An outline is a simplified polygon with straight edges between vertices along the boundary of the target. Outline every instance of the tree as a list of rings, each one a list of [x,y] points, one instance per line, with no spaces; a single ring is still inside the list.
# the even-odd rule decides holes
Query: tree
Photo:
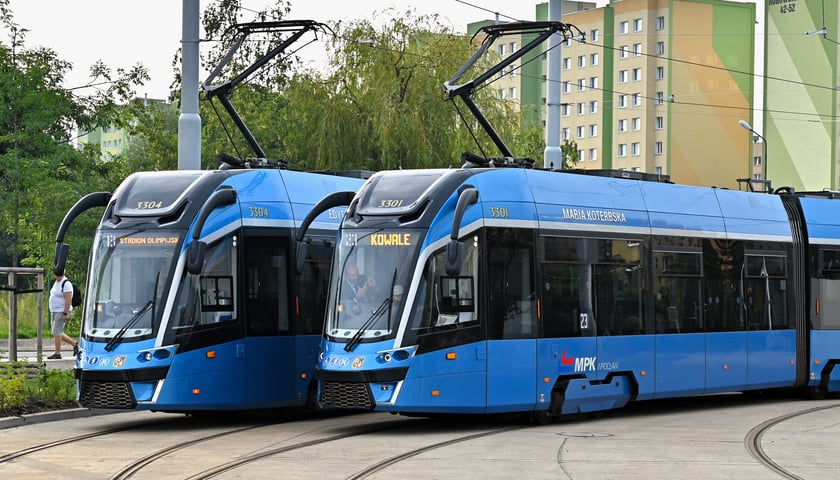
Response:
[[[561,146],[562,157],[563,161],[562,169],[572,169],[577,165],[580,160],[580,156],[577,143],[573,140],[566,139]]]
[[[4,107],[0,112],[0,185],[4,201],[0,203],[0,234],[8,240],[0,243],[9,245],[12,266],[26,265],[48,267],[52,265],[55,233],[65,213],[83,195],[93,191],[112,188],[120,181],[122,172],[119,166],[100,163],[93,149],[77,150],[71,145],[74,132],[121,121],[117,105],[133,94],[132,87],[148,79],[148,74],[142,66],[113,73],[100,62],[91,68],[91,84],[98,87],[96,93],[83,97],[61,86],[65,75],[71,65],[49,48],[27,48],[25,41],[26,30],[15,23],[8,0],[0,0],[0,25],[8,32],[9,42],[0,42],[0,92]],[[81,252],[89,252],[96,217],[90,215],[69,231],[67,241]],[[86,255],[71,257],[68,267],[79,281],[86,268]]]

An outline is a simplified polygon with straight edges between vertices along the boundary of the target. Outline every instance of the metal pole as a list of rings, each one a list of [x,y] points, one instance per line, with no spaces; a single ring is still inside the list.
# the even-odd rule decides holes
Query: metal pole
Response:
[[[562,55],[560,47],[562,36],[556,33],[548,39],[547,68],[546,91],[547,112],[546,121],[546,147],[544,153],[544,168],[562,169],[563,165],[562,150],[560,144],[561,127],[560,123],[561,113],[561,89]],[[562,0],[549,0],[549,21],[562,21],[562,16],[561,6]]]
[[[199,83],[198,77],[199,63],[199,21],[200,7],[199,0],[183,0],[182,7],[182,89],[181,104],[182,110],[179,119],[178,158],[178,170],[196,170],[201,168],[200,154],[201,124],[198,107]]]
[[[17,351],[17,297],[15,284],[16,280],[14,272],[8,272],[8,284],[11,290],[9,292],[9,362],[15,362],[18,360]]]

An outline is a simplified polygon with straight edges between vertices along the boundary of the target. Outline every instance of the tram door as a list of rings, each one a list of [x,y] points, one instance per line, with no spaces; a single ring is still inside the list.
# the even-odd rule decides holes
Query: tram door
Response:
[[[256,407],[263,404],[289,401],[294,379],[293,375],[295,346],[291,332],[290,311],[288,291],[289,266],[288,255],[288,237],[249,236],[246,240],[244,294],[246,326],[246,346],[243,354],[246,365],[246,397],[249,404]]]
[[[548,409],[551,399],[551,391],[559,377],[572,377],[589,373],[594,375],[597,343],[595,335],[596,329],[593,305],[593,276],[592,265],[587,259],[592,240],[560,237],[542,237],[542,255],[540,287],[541,294],[540,313],[542,324],[542,337],[539,341],[538,351],[537,390],[537,409]]]
[[[534,263],[534,235],[532,230],[520,230],[496,228],[487,228],[487,290],[489,323],[487,349],[487,412],[519,410],[530,410],[534,408],[536,395],[536,340],[538,331]]]

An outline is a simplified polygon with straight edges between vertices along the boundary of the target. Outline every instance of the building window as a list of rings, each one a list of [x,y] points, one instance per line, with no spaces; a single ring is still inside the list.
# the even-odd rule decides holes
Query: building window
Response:
[[[578,60],[577,64],[579,68],[587,67],[586,66],[586,56],[584,55],[580,55],[577,60]]]
[[[632,72],[633,74],[633,81],[641,81],[642,73],[642,69],[640,68],[634,68]]]
[[[585,151],[583,149],[579,149],[581,150],[578,150],[578,158],[579,160],[583,160],[585,158],[584,155]]]
[[[641,119],[638,117],[634,117],[631,122],[633,131],[637,131],[641,130]]]
[[[563,69],[566,70],[570,70],[571,68],[571,59],[570,57],[567,57],[563,58]]]
[[[598,65],[599,61],[599,57],[598,53],[592,53],[590,56],[590,65],[594,66]]]
[[[505,44],[500,44],[498,48],[499,54],[500,56],[504,56],[505,54]]]
[[[662,141],[658,141],[656,142],[655,143],[655,152],[654,150],[655,155],[661,155],[663,152],[663,143]]]
[[[592,161],[597,161],[597,149],[595,148],[590,148],[589,151],[589,160]]]
[[[562,112],[563,116],[566,117],[570,116],[570,105],[568,104],[561,104]]]
[[[641,104],[641,95],[638,93],[634,93],[632,96],[632,102],[633,106],[640,106]]]
[[[659,41],[656,45],[656,54],[661,56],[665,54],[665,44],[663,41]]]
[[[762,162],[762,157],[760,156],[755,156],[754,159],[754,166],[761,166]]]
[[[626,70],[623,70],[619,71],[619,82],[622,83],[626,83],[628,80],[628,71]]]
[[[571,86],[570,82],[566,81],[563,82],[563,93],[570,93],[571,91]]]
[[[634,32],[641,32],[642,30],[643,24],[643,20],[640,18],[634,19],[633,26]]]
[[[655,128],[656,130],[660,130],[664,128],[664,118],[661,116],[656,116],[655,119]]]
[[[626,106],[626,95],[619,95],[618,98],[618,104],[619,108],[625,108]]]
[[[509,98],[512,99],[516,99],[517,97],[517,91],[516,87],[510,87],[509,90]]]
[[[585,83],[585,79],[578,79],[578,91],[581,92],[585,91],[586,86]]]
[[[655,173],[658,175],[662,175],[663,173],[662,167],[661,166],[657,166],[656,168],[655,166]]]
[[[564,128],[562,128],[562,133],[561,133],[563,141],[564,140],[570,140],[570,128],[566,127]]]
[[[627,145],[625,144],[618,144],[618,156],[621,157],[626,157]]]
[[[640,156],[641,148],[641,143],[639,142],[635,142],[631,144],[632,155],[635,156]]]
[[[585,110],[585,104],[583,103],[578,103],[577,106],[577,111],[578,115],[583,115],[586,113]]]
[[[597,42],[599,37],[599,31],[598,29],[594,29],[590,31],[590,41],[593,42]]]
[[[631,171],[636,172],[641,172],[640,167],[633,167],[632,166]]]
[[[663,16],[658,16],[656,22],[656,29],[659,30],[663,30],[665,27],[665,17]]]
[[[664,78],[664,68],[663,66],[659,66],[657,67],[656,68],[656,80],[663,80]]]
[[[502,89],[498,89],[498,98],[500,99],[504,99],[505,97],[505,91],[502,87]]]
[[[598,125],[596,124],[591,124],[589,127],[589,136],[592,137],[597,137],[598,131]]]
[[[619,47],[619,58],[622,59],[628,58],[628,46],[624,45]]]
[[[598,112],[598,102],[596,101],[590,101],[590,113],[594,114]]]
[[[641,43],[637,43],[633,45],[633,52],[634,56],[638,56],[642,55],[642,45]]]
[[[658,105],[662,105],[664,102],[664,92],[659,91],[657,92],[656,93],[656,104]]]
[[[577,138],[579,138],[580,139],[585,138],[585,130],[584,126],[576,126]]]
[[[629,30],[629,22],[627,21],[621,21],[619,25],[619,33],[622,34],[627,34]]]
[[[619,119],[618,122],[618,131],[623,133],[627,131],[627,120],[625,119]]]
[[[595,89],[599,88],[598,87],[598,77],[590,77],[590,88]]]
[[[511,42],[509,45],[509,52],[512,54],[516,52],[517,50],[517,43],[515,42]]]

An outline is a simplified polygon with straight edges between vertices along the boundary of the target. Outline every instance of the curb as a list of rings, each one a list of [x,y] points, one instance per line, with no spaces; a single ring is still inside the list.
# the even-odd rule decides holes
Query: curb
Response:
[[[128,410],[120,409],[102,409],[76,408],[74,409],[69,409],[38,413],[25,415],[0,418],[0,430],[34,424],[95,416],[116,413],[124,413]]]

